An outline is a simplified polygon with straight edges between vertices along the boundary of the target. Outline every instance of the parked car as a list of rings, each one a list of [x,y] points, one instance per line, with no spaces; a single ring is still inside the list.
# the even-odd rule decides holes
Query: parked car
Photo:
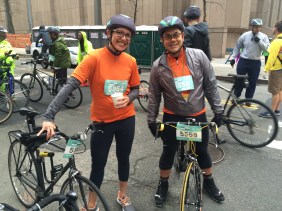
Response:
[[[78,40],[73,38],[64,38],[66,42],[68,48],[70,52],[71,62],[72,66],[76,66],[77,65],[77,61],[78,45]],[[40,53],[41,53],[41,47],[36,47],[36,42],[32,42],[31,47],[31,54],[34,59],[38,58]]]

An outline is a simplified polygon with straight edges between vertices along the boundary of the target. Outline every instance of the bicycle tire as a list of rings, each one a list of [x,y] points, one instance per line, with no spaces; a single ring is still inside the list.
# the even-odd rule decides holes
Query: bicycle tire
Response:
[[[8,120],[11,116],[13,112],[13,104],[12,100],[9,95],[4,92],[0,91],[0,124]]]
[[[10,79],[6,78],[4,82],[6,85],[6,93],[9,94],[12,100],[13,104],[13,112],[17,112],[23,107],[27,106],[29,102],[30,97],[29,92],[29,90],[26,85],[19,81],[14,79],[12,79],[12,87],[11,87],[9,82],[7,81]]]
[[[237,101],[237,105],[233,104],[228,110],[226,117],[224,121],[231,136],[242,145],[252,148],[257,148],[266,146],[274,140],[278,132],[278,123],[277,118],[273,111],[267,106],[263,102],[253,99],[244,99]],[[270,118],[266,118],[262,119],[259,115],[259,113],[266,111],[270,113]],[[247,106],[246,103],[249,104],[249,102],[251,106]]]
[[[67,192],[67,191],[71,190],[76,192],[78,197],[76,202],[79,207],[80,208],[85,207],[83,208],[87,207],[88,195],[89,191],[95,192],[97,196],[97,207],[98,205],[100,211],[109,211],[110,209],[108,204],[105,198],[97,187],[88,179],[81,175],[78,175],[78,174],[71,178],[68,178],[63,184],[61,188],[60,194],[64,194],[64,196]],[[59,210],[63,210],[62,208]]]
[[[64,104],[63,105],[68,108],[73,109],[79,107],[81,105],[83,98],[82,92],[80,87],[77,87],[76,89],[72,91],[72,92],[68,97]],[[57,82],[56,86],[56,90],[58,90],[58,93],[59,91],[62,87],[62,85],[61,84]]]
[[[149,83],[147,81],[143,80],[140,81],[139,90],[138,101],[143,110],[147,112],[148,110],[147,111],[148,101],[149,98],[148,93]]]
[[[189,162],[189,163],[184,176],[182,187],[180,205],[180,210],[182,211],[189,210],[189,211],[193,210],[197,210],[197,211],[201,210],[202,204],[202,198],[201,177],[201,171],[198,165],[195,161],[194,161]]]
[[[41,100],[43,96],[43,88],[42,84],[39,79],[32,74],[28,73],[24,73],[21,77],[20,81],[27,86],[30,92],[30,101],[33,102],[37,102]]]
[[[34,155],[26,151],[26,147],[22,144],[21,144],[20,140],[16,139],[11,143],[8,154],[8,167],[10,179],[14,190],[17,196],[20,201],[24,206],[29,207],[33,205],[37,200],[37,195],[38,186],[37,173],[39,169],[38,165],[34,161],[36,160]]]

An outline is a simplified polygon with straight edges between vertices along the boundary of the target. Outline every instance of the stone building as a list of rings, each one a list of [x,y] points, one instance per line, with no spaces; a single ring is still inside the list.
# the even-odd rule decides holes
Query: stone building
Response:
[[[15,33],[30,33],[32,27],[42,25],[56,25],[60,26],[67,25],[94,25],[97,21],[97,14],[101,14],[101,23],[104,25],[110,16],[121,13],[134,17],[136,25],[157,25],[161,19],[168,15],[175,15],[181,18],[186,8],[191,5],[196,5],[202,8],[202,14],[204,14],[203,10],[204,6],[203,4],[204,0],[101,0],[101,10],[97,10],[97,0],[46,0],[42,1],[34,0],[9,0],[10,4],[12,21]],[[226,52],[226,48],[232,48],[241,34],[249,29],[249,23],[251,18],[262,18],[264,22],[264,26],[262,31],[266,33],[271,37],[272,35],[271,29],[276,21],[282,18],[281,8],[282,6],[282,1],[277,0],[206,0],[206,20],[209,26],[211,49],[213,57],[223,57]],[[4,3],[0,3],[0,25],[7,26],[7,17],[6,8]]]

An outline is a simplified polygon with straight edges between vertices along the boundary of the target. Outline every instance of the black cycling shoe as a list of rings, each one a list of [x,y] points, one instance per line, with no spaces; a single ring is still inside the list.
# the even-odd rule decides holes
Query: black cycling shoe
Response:
[[[168,181],[159,181],[158,187],[155,195],[155,202],[157,207],[162,207],[166,201],[168,189]]]
[[[215,184],[213,179],[204,179],[203,183],[203,187],[208,193],[212,198],[214,200],[217,202],[221,202],[225,200],[225,198],[223,194],[217,187]]]

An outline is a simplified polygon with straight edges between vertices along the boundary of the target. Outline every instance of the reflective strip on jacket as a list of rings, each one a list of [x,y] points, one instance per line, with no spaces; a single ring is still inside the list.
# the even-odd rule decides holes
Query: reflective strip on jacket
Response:
[[[205,97],[207,98],[214,113],[221,113],[223,110],[217,86],[217,82],[213,68],[209,60],[202,50],[198,50],[200,49],[185,48],[186,60],[193,79],[195,89],[191,90],[191,91],[187,102],[182,96],[181,93],[176,90],[173,74],[167,63],[167,57],[165,53],[153,63],[150,76],[149,96],[148,113],[148,123],[154,123],[159,113],[159,108],[162,96],[163,94],[164,102],[164,107],[171,111],[177,115],[186,116],[192,115],[199,112],[205,108]]]

